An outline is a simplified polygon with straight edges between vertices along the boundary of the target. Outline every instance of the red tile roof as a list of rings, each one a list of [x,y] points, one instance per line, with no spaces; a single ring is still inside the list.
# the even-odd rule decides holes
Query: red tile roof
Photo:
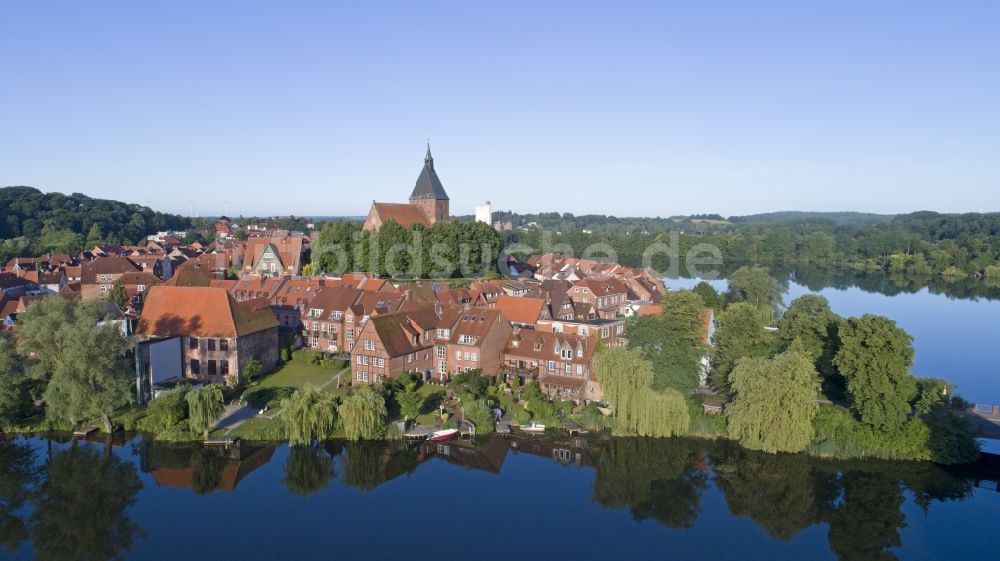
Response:
[[[208,287],[186,287],[156,286],[149,289],[136,330],[138,336],[172,336],[229,337],[242,336],[279,326],[277,320],[268,307],[255,306],[250,303],[238,303],[225,289]]]

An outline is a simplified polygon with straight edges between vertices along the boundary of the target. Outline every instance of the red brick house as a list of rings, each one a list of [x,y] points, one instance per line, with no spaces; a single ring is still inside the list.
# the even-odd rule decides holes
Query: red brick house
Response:
[[[278,323],[265,300],[238,302],[223,288],[156,286],[149,289],[136,329],[136,338],[141,341],[180,337],[182,377],[223,384],[227,375],[234,373],[242,378],[245,365],[251,357],[259,361],[264,371],[271,370],[278,362]],[[149,364],[149,357],[139,356],[138,364]],[[144,372],[137,372],[141,380]]]
[[[389,378],[397,378],[403,373],[414,372],[429,378],[434,368],[435,343],[440,328],[449,330],[457,319],[457,311],[444,309],[440,306],[425,305],[405,311],[378,315],[370,318],[357,333],[357,342],[351,350],[351,360],[354,383],[377,383]]]
[[[515,375],[527,376],[539,383],[542,390],[551,397],[560,399],[585,400],[601,400],[602,393],[591,368],[591,362],[598,343],[598,337],[524,329],[513,332],[504,352],[504,364]]]
[[[81,277],[81,299],[86,300],[91,300],[108,297],[117,281],[126,273],[140,272],[142,269],[125,257],[115,256],[100,257],[82,264]]]
[[[335,287],[322,290],[313,298],[304,312],[302,319],[302,328],[303,346],[310,348],[335,353],[350,351],[350,347],[346,346],[345,331],[345,316],[350,307],[362,293],[361,289],[351,288]],[[351,328],[354,329],[353,314]],[[354,333],[352,330],[352,342]]]
[[[598,317],[608,319],[624,315],[624,311],[628,304],[628,288],[620,281],[616,279],[605,279],[601,280],[589,279],[584,279],[574,283],[567,293],[574,303],[589,304],[593,306]]]
[[[444,327],[439,328],[435,349],[435,377],[446,380],[451,374],[478,369],[485,375],[494,376],[498,374],[503,363],[503,353],[512,331],[510,323],[499,310],[487,308],[470,308],[462,311],[460,317],[450,328]],[[444,346],[444,357],[440,355]]]

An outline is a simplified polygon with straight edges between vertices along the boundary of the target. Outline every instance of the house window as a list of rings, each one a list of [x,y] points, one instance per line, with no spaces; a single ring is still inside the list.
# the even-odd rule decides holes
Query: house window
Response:
[[[373,378],[375,384],[376,383],[377,384],[382,382],[383,378],[384,377],[380,374],[375,374]]]
[[[197,350],[198,349],[199,343],[198,338],[194,337],[190,337],[192,338],[189,338],[189,349],[193,350]]]
[[[223,376],[228,376],[229,372],[229,360],[220,360],[219,362],[220,374]]]
[[[478,359],[478,354],[474,352],[472,353],[471,354],[471,360],[473,361],[477,361]]]
[[[311,340],[311,345],[314,349],[319,347],[319,339],[316,337],[312,337]]]
[[[467,361],[471,360],[471,353],[467,352],[465,352],[464,355],[464,359]]]
[[[443,374],[447,372],[447,367],[445,362],[440,362],[439,365],[439,373]]]
[[[213,360],[207,360],[208,372],[208,376],[217,376],[217,361]]]
[[[224,352],[228,352],[229,350],[229,343],[228,339],[220,339],[219,342],[219,350]]]
[[[583,373],[583,366],[581,365],[577,365],[576,371],[577,369],[577,375],[582,375]]]
[[[456,360],[461,360],[462,358],[462,352],[460,351],[456,351]]]
[[[445,346],[436,346],[436,358],[442,360],[446,359],[445,358],[446,348]]]
[[[548,365],[547,363],[548,369],[550,371],[555,371],[556,367],[556,362],[554,361],[548,361]]]
[[[314,322],[316,321],[312,322],[312,331],[318,331],[320,327],[319,322]]]
[[[215,346],[216,340],[214,339],[207,339],[206,343],[208,352],[209,351],[215,351],[216,345]]]
[[[109,286],[107,285],[101,285],[100,288],[101,292],[108,292],[109,288]]]
[[[360,372],[360,371],[356,373],[356,379],[359,381],[364,382],[368,382],[368,373],[366,372]]]
[[[608,327],[604,327],[601,331],[601,338],[605,338],[609,337],[610,333],[610,329]]]
[[[384,368],[384,358],[376,357],[374,357],[372,363],[373,361],[373,366],[377,368]]]
[[[568,363],[566,363],[565,366],[565,373],[570,374],[572,373],[572,364]]]
[[[146,285],[145,285],[139,284],[141,285],[137,285],[137,291],[141,293],[145,291],[146,287]]]
[[[370,339],[366,339],[364,342],[364,349],[369,351],[373,351],[376,350],[376,346],[375,341]]]
[[[623,333],[624,329],[624,325],[623,324],[620,324],[616,325],[616,331],[615,329],[616,334],[620,334]]]
[[[348,315],[347,317],[346,315],[345,321],[348,323],[353,323],[353,319],[354,319],[353,315]]]
[[[449,333],[450,329],[437,329],[437,337],[442,338],[447,338],[450,336]]]
[[[197,359],[191,359],[189,367],[190,367],[190,372],[195,375],[200,375],[200,361]]]
[[[343,313],[340,311],[334,311],[331,317],[335,320],[339,320],[343,317]]]

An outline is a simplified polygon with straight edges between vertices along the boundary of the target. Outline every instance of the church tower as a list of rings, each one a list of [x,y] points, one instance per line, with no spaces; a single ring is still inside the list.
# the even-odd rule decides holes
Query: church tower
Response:
[[[449,220],[449,199],[434,168],[434,163],[428,140],[424,164],[409,199],[409,204],[420,208],[432,224]]]

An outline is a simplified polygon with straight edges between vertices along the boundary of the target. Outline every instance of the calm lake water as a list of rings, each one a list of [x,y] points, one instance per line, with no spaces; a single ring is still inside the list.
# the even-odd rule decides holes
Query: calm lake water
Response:
[[[0,443],[0,557],[27,560],[164,559],[258,560],[313,559],[921,559],[994,558],[996,521],[1000,515],[1000,462],[950,470],[923,463],[823,461],[800,455],[771,455],[749,452],[729,444],[686,439],[536,438],[492,438],[446,444],[354,443],[331,442],[311,450],[264,444],[245,445],[226,454],[200,446],[153,443],[139,436],[110,443],[17,438]]]
[[[915,356],[914,372],[917,376],[943,378],[953,383],[961,395],[971,402],[1000,404],[1000,300],[979,296],[958,296],[944,292],[933,292],[928,288],[917,288],[914,292],[890,290],[887,282],[866,284],[867,289],[841,282],[836,286],[813,285],[809,288],[786,278],[787,293],[784,299],[786,305],[799,296],[810,293],[820,294],[829,301],[833,311],[844,317],[859,316],[868,313],[882,315],[894,320],[914,338]],[[666,279],[667,286],[673,288],[692,288],[699,279]],[[718,290],[725,291],[726,281],[709,281]]]

